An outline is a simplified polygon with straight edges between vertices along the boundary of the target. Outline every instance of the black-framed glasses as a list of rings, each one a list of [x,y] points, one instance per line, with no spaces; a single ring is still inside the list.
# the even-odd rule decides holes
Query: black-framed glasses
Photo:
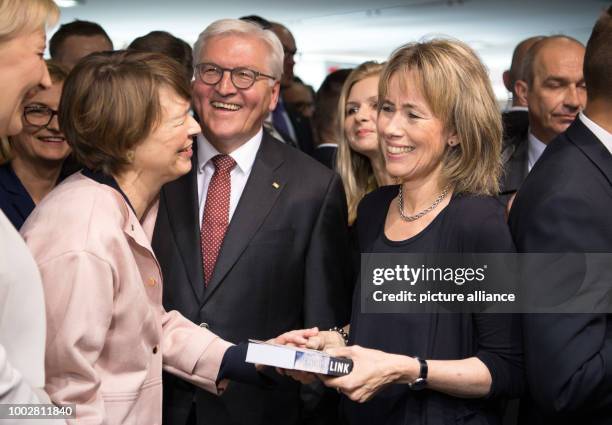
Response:
[[[52,120],[55,115],[58,115],[58,111],[52,109],[48,107],[41,105],[31,105],[25,107],[23,115],[26,122],[31,125],[37,127],[43,128],[48,126]]]
[[[248,89],[255,83],[257,79],[261,77],[268,78],[272,80],[276,80],[276,78],[272,76],[244,67],[231,68],[224,68],[212,63],[201,63],[196,65],[197,74],[203,83],[210,85],[216,85],[223,77],[223,75],[226,71],[230,73],[231,80],[235,87],[239,89]]]

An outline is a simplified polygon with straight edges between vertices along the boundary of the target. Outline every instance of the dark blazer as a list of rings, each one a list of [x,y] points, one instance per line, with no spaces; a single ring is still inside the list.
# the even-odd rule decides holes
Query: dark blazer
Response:
[[[329,146],[317,146],[314,150],[312,156],[324,165],[333,170],[335,170],[336,159],[337,153],[337,147]]]
[[[521,136],[527,133],[529,125],[528,111],[524,110],[510,110],[502,113],[503,133],[504,140],[510,140]]]
[[[350,306],[349,288],[352,278],[349,250],[345,196],[338,176],[301,152],[273,139],[265,132],[250,175],[228,229],[209,286],[204,289],[201,257],[195,155],[191,172],[161,190],[160,208],[153,240],[153,246],[164,275],[164,306],[168,309],[176,309],[193,321],[209,328],[223,338],[233,342],[245,341],[249,338],[269,339],[289,330],[317,325],[324,328],[348,323]],[[284,377],[275,389],[262,389],[232,382],[222,397],[212,396],[178,379],[164,375],[164,423],[179,425],[184,424],[194,399],[197,406],[198,423],[209,425],[222,424],[293,424],[298,422],[300,415],[299,385]]]
[[[525,131],[509,139],[504,139],[504,144],[502,154],[503,171],[500,190],[502,194],[501,198],[507,201],[510,195],[518,190],[528,174],[528,137],[527,128]]]
[[[297,139],[297,143],[300,150],[309,155],[312,155],[314,150],[313,135],[311,120],[292,108],[287,108],[286,110],[296,135]]]
[[[569,128],[548,146],[521,187],[510,214],[509,223],[518,252],[569,253],[575,252],[612,253],[612,155],[578,118]],[[526,374],[531,394],[531,405],[526,406],[521,424],[556,425],[576,424],[587,425],[607,425],[612,423],[612,316],[604,314],[561,315],[557,314],[531,314],[524,317],[524,343]],[[566,286],[577,283],[572,279],[565,279]]]
[[[18,231],[35,207],[35,203],[13,170],[9,163],[0,166],[0,208],[5,214]]]

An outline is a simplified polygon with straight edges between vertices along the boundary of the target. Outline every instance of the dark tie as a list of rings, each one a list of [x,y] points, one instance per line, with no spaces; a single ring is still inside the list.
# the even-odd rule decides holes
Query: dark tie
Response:
[[[228,155],[217,155],[211,159],[216,168],[208,186],[205,208],[202,221],[201,232],[201,250],[203,258],[204,281],[207,286],[212,276],[219,251],[223,241],[229,222],[229,212],[231,188],[231,179],[230,174],[236,163],[233,158]]]

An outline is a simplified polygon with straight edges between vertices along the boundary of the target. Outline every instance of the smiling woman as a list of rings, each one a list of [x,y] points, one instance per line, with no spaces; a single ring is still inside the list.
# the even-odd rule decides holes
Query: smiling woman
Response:
[[[461,253],[514,252],[514,247],[505,219],[503,206],[489,195],[496,193],[501,143],[501,120],[485,68],[471,49],[459,41],[434,39],[430,41],[402,46],[393,53],[380,75],[378,129],[388,172],[400,180],[400,185],[381,187],[365,196],[358,209],[356,227],[361,253]],[[429,314],[363,314],[361,307],[361,285],[356,285],[352,313],[348,343],[336,332],[326,331],[308,339],[308,348],[330,348],[330,355],[351,357],[354,369],[348,376],[323,379],[325,384],[344,393],[343,412],[350,425],[380,423],[382,417],[387,425],[499,424],[503,415],[504,399],[520,396],[524,383],[523,378],[520,321],[511,315],[438,313],[434,302]],[[304,343],[286,334],[287,342]]]
[[[378,84],[383,65],[375,62],[365,62],[353,70],[349,75],[342,88],[338,105],[339,131],[338,155],[336,168],[342,179],[346,194],[350,226],[356,219],[358,204],[366,194],[380,186],[391,184],[392,180],[385,168],[376,130],[376,124],[378,105]]]
[[[3,101],[0,106],[0,136],[12,135],[20,132],[22,128],[21,118],[22,108],[22,101],[28,93],[40,87],[50,87],[51,81],[43,57],[46,45],[45,28],[46,24],[53,24],[58,20],[59,10],[52,0],[41,0],[33,1],[26,5],[22,5],[16,0],[1,0],[0,5],[0,64],[0,91],[3,96]]]
[[[52,83],[51,87],[41,90],[33,95],[24,103],[23,128],[22,132],[9,138],[11,161],[0,167],[0,207],[18,230],[37,204],[57,185],[63,163],[71,150],[58,126],[57,113],[64,80],[68,75],[66,70],[52,60],[47,63]]]
[[[174,312],[166,312],[162,306],[162,276],[150,243],[157,212],[157,197],[162,185],[187,173],[191,168],[191,137],[201,130],[189,112],[190,89],[181,65],[161,54],[121,51],[90,55],[77,65],[66,80],[59,113],[61,127],[84,170],[69,177],[40,203],[22,229],[22,234],[39,266],[46,295],[47,319],[46,388],[55,404],[76,403],[76,421],[116,424],[139,422],[150,424],[161,423],[162,368],[216,394],[218,373],[223,356],[230,344]]]

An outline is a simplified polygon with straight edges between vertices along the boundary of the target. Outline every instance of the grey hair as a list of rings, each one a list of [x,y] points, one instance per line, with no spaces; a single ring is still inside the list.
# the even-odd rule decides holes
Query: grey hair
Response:
[[[259,38],[267,44],[269,48],[268,62],[270,68],[269,72],[278,80],[282,77],[284,54],[283,47],[279,39],[272,31],[264,29],[260,26],[251,22],[237,19],[221,19],[212,23],[201,32],[193,48],[194,66],[199,63],[201,51],[210,39],[221,36],[237,35],[255,37]]]

